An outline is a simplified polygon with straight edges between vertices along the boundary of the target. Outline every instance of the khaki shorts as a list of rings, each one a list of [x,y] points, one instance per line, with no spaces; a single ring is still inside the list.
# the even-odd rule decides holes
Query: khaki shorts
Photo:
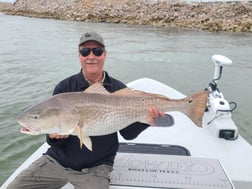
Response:
[[[41,189],[58,189],[62,187],[69,182],[77,189],[109,189],[109,174],[112,170],[112,166],[108,165],[100,165],[95,167],[84,169],[81,171],[77,171],[67,168],[65,168],[59,164],[56,160],[47,155],[44,155],[34,162],[26,169],[18,175],[15,179],[6,189],[34,189],[32,188]]]

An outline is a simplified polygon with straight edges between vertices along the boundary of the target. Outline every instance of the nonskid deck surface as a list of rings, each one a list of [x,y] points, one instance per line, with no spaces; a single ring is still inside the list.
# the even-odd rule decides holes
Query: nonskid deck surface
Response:
[[[233,185],[218,160],[214,159],[200,158],[196,158],[188,156],[161,155],[157,154],[153,154],[121,153],[121,152],[117,154],[114,166],[114,169],[110,176],[111,180],[111,186],[122,186],[150,188],[170,188],[185,189],[189,188],[200,189],[232,189]]]

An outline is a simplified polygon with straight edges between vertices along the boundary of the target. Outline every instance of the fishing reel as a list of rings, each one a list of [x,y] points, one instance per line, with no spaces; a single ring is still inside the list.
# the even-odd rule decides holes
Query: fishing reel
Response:
[[[236,103],[234,102],[228,102],[224,97],[223,93],[218,89],[217,82],[221,78],[223,67],[224,65],[228,65],[232,64],[232,61],[228,58],[224,56],[220,55],[213,55],[212,58],[213,63],[214,61],[215,67],[214,76],[212,82],[209,83],[208,89],[210,92],[208,99],[208,103],[207,110],[211,116],[210,116],[209,120],[210,119],[207,123],[207,125],[213,125],[214,131],[217,137],[219,138],[223,138],[229,140],[233,140],[237,138],[238,136],[238,129],[236,125],[234,123],[231,118],[232,111],[236,108]],[[230,107],[231,103],[233,106],[232,110]]]

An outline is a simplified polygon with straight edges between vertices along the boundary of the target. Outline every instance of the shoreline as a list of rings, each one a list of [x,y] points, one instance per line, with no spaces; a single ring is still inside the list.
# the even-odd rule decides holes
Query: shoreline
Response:
[[[252,2],[210,2],[206,3],[198,2],[187,3],[182,1],[161,1],[139,0],[86,0],[59,0],[56,2],[48,0],[38,0],[35,2],[32,0],[17,0],[13,6],[11,3],[0,3],[0,11],[6,14],[11,15],[26,16],[31,17],[78,21],[99,22],[116,23],[134,25],[146,25],[166,27],[177,27],[190,28],[215,32],[221,31],[244,32],[252,32]]]

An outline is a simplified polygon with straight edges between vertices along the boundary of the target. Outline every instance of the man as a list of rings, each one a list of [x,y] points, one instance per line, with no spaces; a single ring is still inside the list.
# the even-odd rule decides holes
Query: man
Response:
[[[45,154],[24,171],[7,187],[11,189],[22,188],[40,188],[53,189],[60,188],[69,182],[74,185],[75,188],[98,189],[109,189],[109,174],[112,170],[115,156],[118,149],[118,140],[117,133],[101,136],[95,136],[91,137],[93,150],[89,151],[84,145],[81,150],[78,137],[70,135],[59,135],[56,133],[47,135],[47,143],[51,146]],[[86,89],[92,84],[100,81],[108,91],[112,92],[127,87],[123,83],[109,76],[108,73],[103,70],[107,53],[105,47],[103,39],[100,35],[94,32],[87,32],[81,36],[78,48],[79,54],[79,58],[82,68],[80,72],[60,82],[54,89],[53,95],[65,92],[83,91]],[[127,140],[133,139],[150,125],[139,123],[133,123],[119,132]],[[158,110],[154,107],[150,107],[148,114],[148,119],[151,125],[154,123],[154,119],[164,114],[163,112]]]

